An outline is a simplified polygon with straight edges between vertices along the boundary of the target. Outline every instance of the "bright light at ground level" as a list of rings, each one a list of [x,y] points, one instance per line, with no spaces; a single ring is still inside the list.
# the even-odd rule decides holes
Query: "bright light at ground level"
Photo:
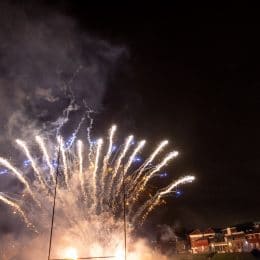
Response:
[[[64,258],[70,259],[73,260],[77,260],[78,256],[77,250],[75,248],[71,247],[64,250]]]
[[[119,250],[118,248],[115,255],[115,259],[118,260],[124,260],[125,258],[125,253],[123,249],[119,248]]]

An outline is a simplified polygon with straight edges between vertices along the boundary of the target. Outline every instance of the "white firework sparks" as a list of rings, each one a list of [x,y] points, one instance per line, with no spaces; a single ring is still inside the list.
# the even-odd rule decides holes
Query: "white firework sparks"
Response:
[[[168,141],[163,141],[159,145],[143,164],[138,167],[134,163],[136,156],[140,154],[146,142],[144,139],[133,146],[133,134],[127,137],[122,147],[115,153],[113,149],[113,142],[116,129],[115,125],[110,128],[107,145],[102,139],[98,139],[95,146],[90,139],[90,127],[87,133],[87,147],[81,139],[74,143],[69,148],[65,146],[63,138],[59,135],[55,144],[55,149],[47,149],[42,137],[36,135],[35,139],[42,153],[42,158],[36,158],[23,140],[17,140],[17,144],[22,147],[26,157],[31,162],[34,178],[29,178],[20,170],[14,166],[7,159],[0,157],[0,164],[7,169],[25,186],[21,194],[22,199],[29,193],[30,201],[23,199],[15,200],[10,196],[0,192],[0,201],[8,206],[19,215],[28,227],[39,232],[37,238],[42,242],[47,236],[46,230],[49,230],[53,201],[53,195],[56,174],[58,179],[54,237],[54,246],[52,254],[56,257],[66,257],[76,258],[80,255],[112,255],[119,254],[122,243],[120,235],[122,231],[123,193],[127,186],[127,223],[136,226],[142,223],[151,211],[160,204],[161,199],[167,196],[178,186],[193,181],[195,176],[187,176],[174,181],[166,187],[161,189],[141,205],[138,199],[141,193],[146,193],[145,189],[153,176],[179,154],[175,151],[167,154],[159,163],[155,163],[157,155],[162,152]],[[138,208],[133,215],[133,207]],[[60,154],[60,158],[57,157],[57,150]],[[41,258],[37,255],[38,259],[44,259],[45,255]]]

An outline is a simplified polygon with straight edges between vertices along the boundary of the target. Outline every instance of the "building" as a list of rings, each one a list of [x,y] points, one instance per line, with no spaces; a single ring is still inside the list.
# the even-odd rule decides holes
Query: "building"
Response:
[[[225,241],[214,241],[216,242],[211,242],[210,244],[211,250],[212,252],[221,253],[227,253],[229,251],[229,247],[227,242]]]
[[[214,239],[211,239],[210,243],[211,251],[217,253],[224,253],[228,252],[228,244],[225,240],[224,235],[221,231],[222,230],[218,230],[215,235]]]
[[[176,241],[176,253],[179,254],[186,254],[188,252],[189,248],[189,246],[186,239],[184,239],[178,238]]]
[[[254,228],[256,229],[260,228],[260,221],[255,221],[257,222],[253,222]]]
[[[259,227],[255,229],[246,233],[245,236],[246,240],[245,249],[246,251],[250,251],[254,249],[260,249],[260,229]]]
[[[193,254],[206,253],[211,252],[211,250],[210,243],[213,238],[214,240],[215,235],[215,231],[213,229],[209,228],[208,229],[203,232],[202,232],[198,229],[194,230],[193,232],[189,234],[189,238],[191,247],[191,251]]]
[[[228,244],[228,252],[240,252],[244,251],[243,249],[246,243],[245,231],[237,231],[237,228],[235,227],[229,227],[222,230],[224,235],[225,242]]]
[[[190,250],[192,254],[220,253],[246,252],[250,252],[255,249],[260,250],[260,225],[255,223],[254,225],[248,226],[247,225],[243,228],[238,229],[237,227],[228,227],[224,229],[220,230],[213,230],[211,227],[202,232],[198,228],[189,234]]]

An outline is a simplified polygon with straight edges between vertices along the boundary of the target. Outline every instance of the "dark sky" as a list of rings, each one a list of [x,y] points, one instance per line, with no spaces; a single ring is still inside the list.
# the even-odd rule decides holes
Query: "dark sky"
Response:
[[[108,6],[85,6],[79,3],[73,4],[66,1],[62,3],[66,13],[77,18],[83,28],[108,40],[127,46],[129,53],[129,60],[120,77],[111,84],[104,102],[106,119],[111,117],[122,123],[129,132],[133,129],[140,135],[154,141],[167,136],[179,149],[182,155],[170,170],[173,176],[187,172],[193,172],[197,177],[197,182],[184,188],[184,195],[176,200],[169,199],[168,208],[154,214],[161,221],[182,223],[191,226],[218,226],[260,219],[259,158],[260,138],[259,108],[260,102],[260,50],[259,36],[260,28],[258,10],[243,8],[239,10],[222,6],[212,9],[199,8],[175,5],[171,6],[140,6],[136,5]]]
[[[260,195],[259,136],[260,130],[259,115],[260,93],[260,43],[259,36],[260,28],[258,10],[245,8],[239,10],[222,6],[208,9],[182,5],[164,6],[151,5],[143,6],[135,4],[108,5],[94,4],[84,5],[84,1],[50,1],[45,3],[49,8],[72,17],[79,23],[82,31],[90,34],[127,49],[127,58],[123,60],[116,77],[110,80],[104,96],[101,112],[97,115],[96,122],[101,131],[111,123],[116,122],[122,130],[133,133],[140,138],[145,137],[152,147],[165,137],[171,140],[171,146],[180,150],[180,156],[168,170],[173,178],[190,172],[197,176],[196,182],[183,188],[183,197],[167,199],[168,204],[153,213],[149,220],[159,223],[177,223],[189,227],[221,226],[260,219]],[[44,9],[40,12],[44,17]]]

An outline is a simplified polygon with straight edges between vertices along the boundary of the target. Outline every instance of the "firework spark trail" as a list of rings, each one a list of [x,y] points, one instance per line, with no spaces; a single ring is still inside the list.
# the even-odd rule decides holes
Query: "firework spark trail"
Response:
[[[63,165],[63,171],[66,185],[69,189],[68,182],[68,169],[66,155],[64,147],[64,142],[62,137],[60,136],[57,137],[58,142],[62,157]]]
[[[109,140],[108,149],[106,154],[104,157],[103,163],[103,167],[101,175],[101,188],[102,196],[101,198],[101,195],[100,198],[100,205],[103,210],[102,204],[102,198],[103,197],[104,199],[105,190],[106,190],[105,178],[108,174],[108,170],[109,160],[112,152],[113,146],[113,140],[115,132],[117,128],[117,126],[113,124],[109,131]]]
[[[65,108],[62,113],[63,117],[59,117],[53,124],[55,126],[57,126],[56,131],[56,136],[60,135],[60,131],[63,126],[69,121],[69,118],[70,112],[75,111],[77,111],[79,108],[75,101],[75,96],[72,90],[71,85],[74,80],[80,71],[82,67],[83,66],[79,66],[73,74],[69,81],[67,82],[63,82],[63,90],[67,93],[63,93],[70,98],[70,102],[68,106],[66,107]]]
[[[79,160],[79,178],[82,191],[84,194],[84,184],[83,167],[83,144],[81,140],[78,140],[77,143],[78,158]]]
[[[99,159],[103,142],[103,140],[102,139],[98,139],[97,144],[96,154],[94,167],[93,172],[92,180],[93,184],[93,190],[94,202],[93,206],[94,208],[96,207],[98,198],[97,193],[97,172],[99,164]]]
[[[154,169],[150,172],[149,172],[147,176],[144,176],[143,180],[142,189],[144,188],[147,183],[153,176],[153,175],[166,165],[167,165],[168,162],[172,159],[178,156],[179,153],[176,151],[174,151],[170,153],[163,159],[163,161],[156,166],[155,165],[155,169]]]
[[[178,186],[179,185],[192,182],[196,179],[195,178],[194,176],[187,175],[189,176],[185,176],[179,179],[166,187],[159,192],[159,194],[161,197],[166,195],[172,192],[172,190]]]
[[[103,183],[105,175],[106,175],[110,156],[112,151],[113,145],[113,140],[114,134],[116,130],[116,125],[113,125],[110,130],[109,139],[109,144],[108,149],[103,161],[103,164],[102,179],[103,177],[102,182],[102,187],[104,187],[104,183]]]
[[[141,193],[144,189],[148,181],[153,177],[156,172],[160,171],[160,169],[167,165],[168,162],[175,157],[178,156],[178,152],[176,151],[172,151],[174,152],[169,153],[159,164],[154,167],[154,169],[149,172],[148,173],[148,174],[143,177],[140,182],[139,185],[136,186],[136,189],[134,189],[134,196],[128,201],[132,203],[131,204],[129,208],[129,212],[131,213],[135,202],[139,199]]]
[[[37,178],[38,178],[42,188],[44,188],[46,184],[45,183],[42,178],[41,174],[38,168],[37,167],[35,162],[31,155],[31,154],[25,142],[21,140],[17,139],[16,142],[20,147],[22,147],[28,159],[30,160],[31,164],[31,165],[33,169],[36,174]]]
[[[23,211],[19,205],[7,198],[0,192],[0,200],[12,208],[19,213],[22,217],[22,218],[26,224],[28,228],[29,227],[32,227],[32,225],[26,216],[25,212]]]
[[[93,149],[88,165],[85,169],[85,155],[87,160],[89,155],[82,141],[78,140],[76,145],[66,151],[62,137],[57,137],[61,159],[61,167],[63,167],[63,176],[58,175],[62,180],[59,184],[57,191],[57,221],[62,225],[57,225],[59,237],[59,243],[63,244],[63,239],[70,238],[72,243],[76,243],[76,241],[84,241],[84,248],[88,243],[92,248],[92,243],[102,245],[102,247],[107,248],[115,242],[115,237],[122,224],[121,214],[123,205],[123,197],[121,193],[123,185],[123,178],[122,173],[126,175],[127,188],[129,196],[127,199],[127,220],[133,225],[145,220],[149,213],[157,206],[164,202],[163,198],[172,192],[177,185],[183,184],[194,180],[194,176],[188,176],[181,178],[155,193],[154,197],[149,198],[145,192],[139,202],[148,197],[148,201],[144,203],[140,208],[138,203],[136,203],[139,196],[153,176],[157,176],[156,172],[160,171],[173,157],[177,156],[178,152],[173,152],[169,154],[156,165],[151,165],[155,158],[168,142],[166,141],[161,142],[148,158],[141,166],[133,165],[134,160],[145,144],[144,140],[140,141],[137,145],[132,147],[133,136],[128,136],[117,151],[117,153],[113,153],[113,140],[116,129],[114,125],[110,129],[108,140],[108,148],[103,152],[103,144],[101,139],[94,143],[92,141]],[[39,185],[35,185],[34,181],[28,180],[22,175],[21,170],[17,170],[8,160],[0,157],[0,163],[10,170],[25,186],[23,196],[29,191],[35,202],[40,201],[42,206],[40,209],[36,205],[24,200],[15,201],[6,195],[0,195],[0,202],[7,204],[14,210],[13,204],[5,203],[8,201],[15,203],[22,209],[27,220],[33,223],[37,223],[37,229],[44,232],[49,223],[48,219],[51,213],[50,206],[53,200],[52,194],[46,189],[40,192]],[[57,162],[56,153],[58,151],[56,143],[54,145],[55,149],[51,149],[53,154],[47,152],[44,142],[39,136],[35,138],[40,147],[43,155],[44,162],[46,161],[51,173],[55,173],[52,161]],[[38,164],[36,165],[42,177],[46,169],[46,162],[44,165]],[[54,185],[55,181],[50,183],[51,189]],[[75,171],[79,176],[71,174]],[[104,238],[104,233],[110,238]]]
[[[133,139],[133,135],[129,135],[125,142],[125,144],[123,150],[119,155],[115,163],[115,165],[114,170],[112,174],[112,178],[108,192],[108,194],[111,194],[112,190],[112,188],[114,180],[116,180],[118,175],[118,171],[122,161],[126,154],[130,146]]]
[[[137,146],[134,150],[132,154],[130,156],[127,163],[126,164],[124,168],[124,173],[122,174],[126,174],[128,171],[136,156],[141,150],[144,146],[146,142],[147,141],[143,140],[139,142]],[[117,194],[118,196],[120,189],[121,185],[122,187],[123,182],[123,178],[120,178],[118,184],[117,189],[116,187]]]
[[[70,98],[70,102],[68,106],[62,111],[62,116],[57,119],[53,124],[56,130],[56,132],[55,136],[59,136],[62,128],[69,120],[70,113],[73,111],[75,111],[79,110],[79,106],[77,105],[75,100],[75,96],[72,90],[71,85],[71,84],[74,80],[78,74],[82,67],[80,66],[79,66],[68,82],[63,82],[64,86],[64,94]],[[76,137],[77,133],[76,133],[75,137],[73,137],[71,141],[71,145],[72,145]]]
[[[36,136],[35,139],[39,146],[44,156],[46,162],[50,170],[50,175],[52,179],[53,183],[55,183],[54,169],[50,161],[50,158],[46,148],[45,144],[43,140],[40,136]]]
[[[111,177],[116,178],[117,174],[122,161],[126,154],[130,146],[133,139],[133,135],[130,135],[126,140],[123,151],[119,154],[117,161],[115,162],[115,166],[113,174],[113,176]]]
[[[19,180],[21,182],[24,184],[27,190],[37,204],[39,203],[35,200],[35,197],[31,189],[29,184],[19,171],[7,160],[1,157],[0,158],[0,164],[1,164],[5,167],[12,171]]]
[[[93,124],[94,120],[91,116],[90,114],[94,111],[90,110],[89,110],[85,113],[87,114],[87,118],[89,119],[89,126],[87,128],[87,138],[89,146],[89,151],[88,155],[89,163],[92,163],[92,158],[91,158],[93,151],[92,146],[93,148],[93,145],[91,139],[91,131],[93,127]]]
[[[144,163],[136,172],[137,173],[133,180],[133,183],[132,186],[134,190],[135,186],[142,175],[143,171],[144,172],[148,165],[152,163],[155,158],[163,149],[168,143],[168,140],[163,140],[159,145],[146,161]]]
[[[71,137],[70,137],[68,142],[66,144],[66,150],[70,149],[71,147],[74,143],[77,137],[78,133],[81,128],[81,127],[84,122],[86,118],[85,115],[81,118],[81,119],[77,127],[74,132],[73,132]]]
[[[159,205],[161,198],[171,193],[172,193],[173,189],[180,185],[192,182],[196,179],[194,178],[196,177],[188,175],[178,179],[166,187],[160,190],[149,200],[141,207],[139,209],[133,218],[133,222],[135,223],[137,219],[141,217],[142,215],[142,220],[141,222],[143,225],[143,223],[149,214],[155,207]]]
[[[79,108],[75,101],[75,96],[72,90],[71,85],[71,84],[74,80],[78,74],[81,69],[81,66],[79,66],[72,76],[71,78],[68,82],[64,82],[64,87],[63,89],[65,93],[64,93],[69,99],[70,97],[70,101],[68,105],[62,112],[62,116],[59,117],[53,124],[56,130],[56,132],[55,136],[59,136],[62,128],[69,120],[70,113],[73,111],[77,111]]]
[[[126,174],[128,170],[136,156],[141,150],[144,146],[146,142],[147,141],[143,140],[141,141],[140,141],[138,145],[135,150],[134,150],[132,154],[129,158],[128,162],[126,163],[125,170]]]
[[[62,115],[64,116],[60,116],[53,124],[56,130],[56,136],[60,135],[60,132],[62,128],[69,120],[69,118],[70,112],[75,111],[77,111],[79,107],[75,104],[75,100],[72,98],[70,101],[69,105],[63,110]]]

